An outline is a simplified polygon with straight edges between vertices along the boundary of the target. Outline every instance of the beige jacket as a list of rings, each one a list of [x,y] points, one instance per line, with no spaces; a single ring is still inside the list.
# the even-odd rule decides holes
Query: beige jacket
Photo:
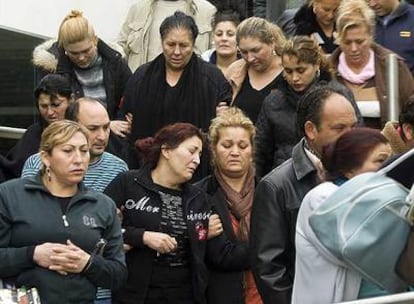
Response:
[[[149,41],[148,36],[152,21],[153,15],[153,5],[156,0],[141,0],[130,7],[126,18],[123,24],[118,38],[118,42],[123,48],[126,54],[129,67],[133,72],[141,65],[146,63]],[[199,33],[195,45],[195,51],[200,54],[210,48],[212,39],[212,27],[211,22],[216,10],[214,6],[206,0],[189,0],[190,10],[194,12],[192,15],[198,27]]]
[[[232,102],[233,102],[240,91],[244,80],[246,78],[247,72],[247,64],[245,60],[243,59],[239,59],[231,64],[228,68],[225,75],[226,78],[229,82],[232,88]]]

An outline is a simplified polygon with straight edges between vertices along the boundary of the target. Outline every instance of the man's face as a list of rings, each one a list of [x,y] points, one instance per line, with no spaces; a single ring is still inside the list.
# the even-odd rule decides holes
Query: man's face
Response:
[[[367,0],[367,2],[371,9],[373,9],[376,15],[379,16],[385,16],[391,13],[397,8],[399,4],[399,0]]]
[[[312,148],[320,155],[324,146],[334,143],[342,134],[348,131],[356,125],[357,121],[354,109],[349,101],[343,96],[335,93],[327,98],[323,106],[319,127],[308,120],[305,124],[305,130],[308,141]]]
[[[104,152],[108,143],[110,131],[110,120],[106,109],[100,103],[84,101],[80,103],[78,118],[78,122],[86,127],[88,130],[90,149],[90,163],[92,163],[98,159]]]

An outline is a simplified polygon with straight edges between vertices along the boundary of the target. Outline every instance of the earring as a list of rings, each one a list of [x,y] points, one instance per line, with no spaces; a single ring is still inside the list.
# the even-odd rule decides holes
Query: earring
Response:
[[[272,52],[272,56],[276,56],[277,55],[275,50],[273,48]]]
[[[66,50],[65,49],[64,53],[67,57],[68,55],[68,54]]]
[[[319,78],[320,76],[320,70],[319,68],[316,72],[316,78]]]
[[[46,171],[47,177],[49,182],[51,182],[52,178],[51,179],[50,169],[49,165],[47,168],[46,166]]]

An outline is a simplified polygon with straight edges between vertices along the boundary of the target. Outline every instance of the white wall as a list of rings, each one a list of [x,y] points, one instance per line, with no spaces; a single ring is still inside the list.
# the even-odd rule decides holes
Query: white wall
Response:
[[[0,25],[49,37],[56,37],[59,26],[64,17],[69,13],[71,9],[77,9],[83,11],[85,16],[93,25],[98,36],[106,40],[114,40],[126,15],[128,7],[137,0],[0,0]]]

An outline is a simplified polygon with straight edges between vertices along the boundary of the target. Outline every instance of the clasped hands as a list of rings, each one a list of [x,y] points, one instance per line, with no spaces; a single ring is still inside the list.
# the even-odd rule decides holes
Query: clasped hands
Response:
[[[54,243],[45,243],[36,246],[34,251],[33,258],[34,262],[40,266],[57,272],[62,275],[66,275],[69,273],[78,273],[82,272],[88,263],[90,258],[90,255],[80,248],[72,243],[69,239],[66,244]]]

